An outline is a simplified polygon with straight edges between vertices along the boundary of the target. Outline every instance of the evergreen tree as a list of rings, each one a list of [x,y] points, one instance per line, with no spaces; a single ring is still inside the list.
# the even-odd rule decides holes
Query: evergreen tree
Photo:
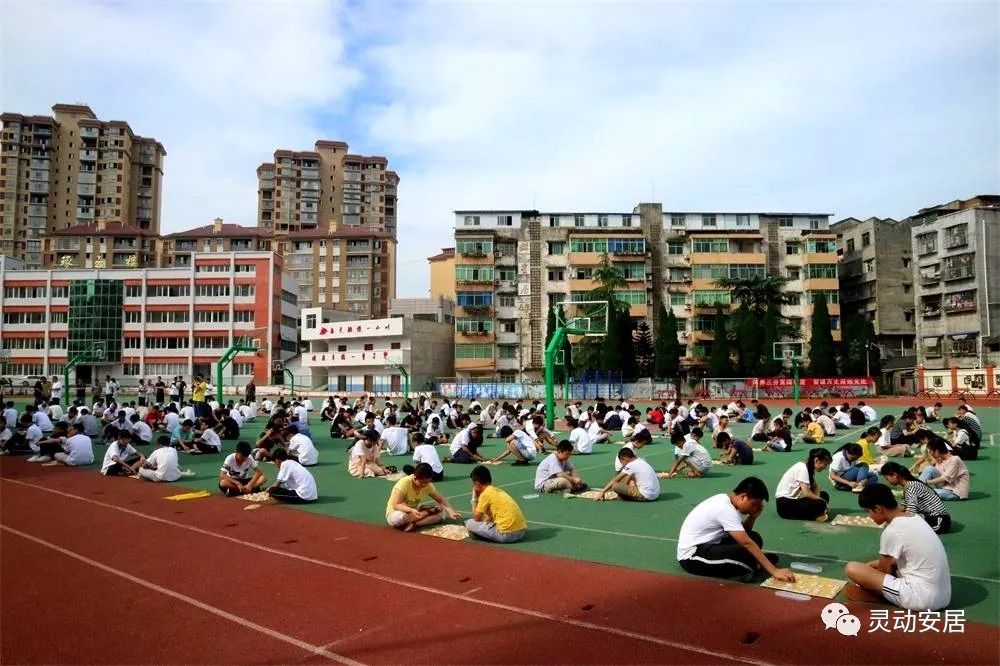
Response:
[[[676,379],[679,373],[679,364],[680,346],[677,338],[676,327],[676,318],[671,310],[667,310],[661,303],[658,313],[654,349],[653,367],[652,371],[654,379]]]
[[[769,308],[764,316],[763,327],[763,340],[761,360],[759,368],[759,376],[766,377],[771,377],[776,376],[782,371],[782,361],[778,361],[774,360],[774,343],[778,342],[779,316],[775,308]]]
[[[764,333],[763,329],[764,321],[750,309],[747,303],[743,301],[734,315],[733,329],[736,335],[736,344],[738,351],[738,364],[736,370],[738,376],[750,377],[759,376],[761,360],[763,355]]]
[[[837,362],[830,321],[830,317],[825,294],[820,293],[814,298],[811,325],[810,347],[808,355],[809,365],[809,372],[814,376],[837,376]]]
[[[717,305],[714,326],[714,337],[710,362],[709,377],[730,377],[732,373],[728,336],[726,321],[721,305]]]
[[[854,316],[843,320],[840,368],[843,375],[848,376],[863,376],[867,368],[873,376],[878,376],[881,371],[881,361],[879,349],[875,345],[876,338],[872,322],[863,316]]]
[[[637,330],[634,336],[634,345],[636,365],[638,376],[643,377],[648,377],[652,376],[652,363],[655,353],[652,333],[647,322],[644,320],[638,323]]]

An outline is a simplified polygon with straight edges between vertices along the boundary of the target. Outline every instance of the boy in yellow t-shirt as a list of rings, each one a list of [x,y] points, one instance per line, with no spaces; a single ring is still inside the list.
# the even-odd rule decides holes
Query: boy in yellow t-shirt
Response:
[[[410,532],[416,527],[428,526],[442,522],[444,518],[442,511],[454,520],[462,517],[436,489],[432,482],[433,470],[428,463],[420,463],[415,468],[413,473],[397,481],[392,490],[386,508],[386,519],[390,526]],[[433,499],[436,505],[424,503],[427,498]]]
[[[474,490],[472,519],[466,520],[466,528],[470,534],[481,539],[501,543],[512,543],[522,540],[526,531],[526,521],[520,508],[507,492],[492,485],[491,472],[484,466],[480,465],[474,468],[470,475]]]
[[[803,416],[803,428],[805,432],[803,438],[803,442],[811,444],[822,444],[824,440],[825,434],[823,427],[810,416]]]

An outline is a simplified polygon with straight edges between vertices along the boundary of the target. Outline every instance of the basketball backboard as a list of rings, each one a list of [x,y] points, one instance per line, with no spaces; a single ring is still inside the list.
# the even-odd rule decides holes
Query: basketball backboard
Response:
[[[104,343],[99,342],[94,344],[91,350],[91,358],[95,361],[99,362],[103,362],[106,358],[106,348]]]
[[[562,302],[562,306],[566,317],[566,321],[556,321],[560,325],[566,325],[568,334],[575,335],[582,335],[592,337],[598,337],[606,335],[608,330],[609,310],[608,301],[595,300],[587,301]]]
[[[804,359],[803,346],[803,342],[775,342],[773,345],[773,359],[785,361],[790,363],[793,361],[800,361]]]

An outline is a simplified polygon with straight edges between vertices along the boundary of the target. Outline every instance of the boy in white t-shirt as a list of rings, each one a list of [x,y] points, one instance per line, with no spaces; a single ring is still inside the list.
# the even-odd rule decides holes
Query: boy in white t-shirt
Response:
[[[381,434],[380,442],[385,447],[387,455],[398,456],[408,454],[411,450],[409,442],[409,429],[397,425],[397,419],[395,415],[391,415],[386,418],[386,425]]]
[[[706,475],[711,468],[712,462],[710,454],[696,439],[683,437],[678,433],[674,433],[671,437],[672,441],[680,450],[670,471],[658,474],[658,478],[672,478],[676,476],[681,466],[686,466],[690,469],[684,475],[690,478],[698,478]]]
[[[170,445],[170,435],[160,435],[157,439],[157,448],[147,457],[142,465],[137,471],[138,475],[145,480],[155,482],[173,482],[181,479],[177,450]]]
[[[229,497],[257,492],[266,480],[252,454],[252,449],[249,442],[241,441],[237,443],[235,452],[227,456],[220,469],[219,488],[222,493]]]
[[[145,461],[145,457],[132,446],[132,435],[125,431],[119,431],[117,440],[107,447],[100,472],[106,476],[131,476],[136,474],[138,469]]]
[[[443,465],[438,453],[434,445],[426,441],[422,433],[417,432],[412,435],[415,446],[413,452],[413,465],[404,465],[402,469],[404,473],[409,475],[413,473],[417,465],[424,463],[428,464],[432,470],[432,482],[439,482],[444,480]]]
[[[202,421],[201,424],[202,429],[198,436],[193,442],[194,450],[190,451],[193,454],[208,454],[221,453],[222,443],[219,436],[206,422]]]
[[[761,570],[782,581],[795,582],[794,574],[788,569],[780,569],[775,566],[778,560],[778,556],[762,553],[763,539],[753,528],[769,497],[766,485],[757,477],[746,477],[731,493],[714,495],[698,504],[686,517],[681,527],[677,547],[677,559],[682,569],[694,575],[728,578],[751,576]]]
[[[537,452],[536,443],[539,440],[534,439],[526,430],[523,425],[519,425],[506,440],[506,449],[500,454],[494,457],[490,462],[498,462],[509,455],[513,454],[516,459],[512,464],[516,466],[521,466],[528,465],[530,461],[536,457]]]
[[[580,426],[579,422],[573,417],[566,417],[566,420],[571,429],[568,440],[573,446],[575,452],[583,455],[591,454],[593,450],[593,443],[587,430]]]
[[[283,437],[286,441],[286,448],[290,459],[295,460],[304,466],[309,467],[317,464],[319,455],[318,450],[310,437],[299,431],[297,426],[293,424],[286,427],[283,431]]]
[[[599,501],[603,500],[606,492],[613,491],[623,500],[645,502],[657,500],[660,493],[660,484],[655,471],[645,460],[638,458],[632,449],[623,447],[617,454],[618,459],[622,464],[621,470],[606,485],[595,499]]]
[[[847,598],[854,601],[880,602],[885,600],[908,610],[938,610],[946,607],[951,601],[951,586],[949,565],[946,552],[938,536],[921,516],[906,513],[898,504],[890,489],[881,483],[864,487],[858,498],[858,503],[878,525],[886,525],[880,536],[879,559],[867,563],[850,561],[845,568],[845,574],[855,583],[844,590]]]
[[[276,482],[266,490],[272,498],[289,503],[309,503],[315,501],[318,497],[317,486],[314,478],[308,470],[297,462],[288,458],[288,454],[283,448],[279,448],[270,456],[278,468]]]

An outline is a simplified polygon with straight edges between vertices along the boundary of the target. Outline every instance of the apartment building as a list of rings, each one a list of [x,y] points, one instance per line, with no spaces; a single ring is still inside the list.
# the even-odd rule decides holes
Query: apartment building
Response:
[[[450,324],[405,317],[343,321],[327,310],[313,307],[301,309],[301,335],[308,348],[301,356],[301,373],[308,373],[306,381],[313,387],[324,387],[332,393],[403,393],[408,379],[411,392],[426,391],[440,378],[453,376],[453,328]]]
[[[143,377],[203,374],[213,377],[219,357],[238,337],[253,340],[260,349],[258,353],[240,353],[223,373],[225,383],[240,384],[252,378],[259,383],[271,383],[271,367],[297,352],[297,305],[294,282],[282,277],[282,258],[270,252],[195,253],[189,266],[169,268],[74,269],[29,269],[19,260],[0,256],[0,347],[10,353],[6,375],[60,375],[69,358],[99,342],[108,350],[104,362],[78,365],[74,374],[88,382],[108,374],[132,383]]]
[[[396,298],[391,301],[389,311],[389,317],[400,317],[451,324],[454,320],[454,301],[443,297],[441,298]]]
[[[862,221],[852,217],[835,222],[830,228],[837,234],[838,251],[842,259],[840,274],[840,305],[844,318],[859,314],[872,322],[877,342],[885,359],[913,356],[916,324],[911,235],[912,219],[900,221],[873,217]]]
[[[922,210],[915,216],[911,232],[914,265],[917,353],[918,363],[928,369],[961,368],[979,368],[1000,363],[1000,245],[1000,196],[982,196],[977,198]]]
[[[430,278],[430,298],[444,298],[454,301],[456,296],[454,267],[455,263],[455,247],[442,248],[441,252],[428,258]]]
[[[159,232],[164,149],[157,140],[136,135],[126,121],[101,121],[87,105],[55,104],[52,117],[4,113],[0,117],[0,253],[22,259],[29,269],[52,265],[58,252],[53,242],[55,233],[80,225],[105,224],[125,225],[156,236]],[[142,237],[137,234],[132,237],[139,244]]]
[[[350,154],[346,142],[321,140],[316,142],[313,151],[298,152],[280,149],[275,151],[272,161],[258,166],[258,227],[281,234],[313,230],[359,229],[396,236],[396,204],[399,176],[388,168],[388,160],[383,157]]]
[[[788,277],[792,303],[782,310],[808,341],[813,298],[820,293],[827,295],[835,340],[841,335],[835,235],[829,229],[829,215],[797,213],[715,213],[665,212],[660,203],[638,204],[631,213],[579,213],[502,210],[455,211],[455,370],[460,378],[499,377],[502,382],[540,379],[548,309],[562,303],[568,317],[583,313],[578,303],[590,300],[590,291],[597,286],[592,273],[606,253],[623,274],[627,283],[617,297],[628,304],[633,318],[647,320],[652,327],[660,304],[672,309],[678,320],[678,337],[684,351],[682,366],[686,375],[703,375],[711,349],[716,305],[736,309],[729,291],[715,286],[715,279],[768,274]]]
[[[272,251],[283,256],[283,268],[295,284],[299,304],[304,307],[328,307],[353,313],[359,317],[379,317],[388,315],[389,303],[396,293],[396,240],[388,234],[355,227],[344,227],[336,230],[304,229],[280,234],[270,229],[227,223],[217,217],[212,224],[163,236],[163,252],[165,266],[189,266],[196,252]]]

